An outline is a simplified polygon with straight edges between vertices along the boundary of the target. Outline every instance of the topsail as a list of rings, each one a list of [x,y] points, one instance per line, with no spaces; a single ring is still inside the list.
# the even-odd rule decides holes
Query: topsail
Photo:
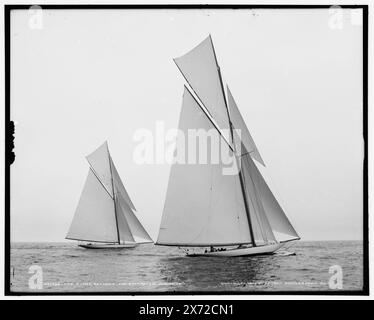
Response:
[[[197,46],[183,56],[173,59],[188,83],[199,98],[211,116],[216,122],[219,128],[223,131],[224,136],[228,142],[229,140],[228,132],[229,128],[229,121],[226,109],[225,95],[223,90],[220,70],[217,62],[211,37],[209,36]]]

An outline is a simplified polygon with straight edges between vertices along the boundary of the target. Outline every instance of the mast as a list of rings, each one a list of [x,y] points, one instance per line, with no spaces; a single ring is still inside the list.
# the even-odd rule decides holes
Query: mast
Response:
[[[233,133],[232,124],[230,119],[230,115],[227,102],[223,84],[221,71],[217,58],[211,35],[209,35],[210,40],[212,45],[214,55],[216,62],[222,92],[224,97],[224,101],[226,108],[229,124],[230,136],[231,140],[234,150],[234,154],[238,167],[238,159],[236,153],[236,149],[233,137]],[[241,188],[243,198],[247,217],[250,233],[252,244],[255,248],[256,245],[254,237],[249,208],[245,191],[245,188],[244,177],[240,168],[239,173],[239,177]]]
[[[253,229],[251,220],[249,206],[247,200],[248,202],[248,200],[246,196],[245,187],[244,177],[241,169],[241,165],[240,164],[239,176],[240,184],[245,207],[250,233],[252,244],[255,248],[256,244],[254,237]],[[232,125],[229,114],[229,111],[226,104],[227,111],[228,116],[229,118],[230,134],[234,149],[237,149],[236,148],[234,144],[233,136],[233,132]],[[236,154],[236,150],[235,150],[234,155],[237,163],[237,167],[239,162]],[[221,83],[222,84],[221,72],[220,71],[219,67],[218,67]],[[225,104],[226,100],[225,98]]]
[[[114,209],[115,218],[117,234],[118,242],[119,245],[120,243],[120,236],[118,222],[116,200],[116,195],[114,187],[113,177],[112,170],[112,163],[109,151],[109,149],[107,149],[108,151],[110,169],[111,179],[113,193]]]

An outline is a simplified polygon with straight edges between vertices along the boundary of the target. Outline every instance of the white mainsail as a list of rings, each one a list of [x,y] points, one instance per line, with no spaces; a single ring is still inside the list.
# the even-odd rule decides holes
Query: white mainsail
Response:
[[[66,238],[73,240],[113,243],[119,243],[121,244],[139,242],[144,243],[153,242],[151,238],[137,219],[133,212],[134,206],[118,174],[118,172],[110,156],[107,143],[107,141],[87,157],[90,167],[89,173],[75,214]]]
[[[210,36],[199,45],[183,56],[174,60],[203,107],[199,103],[185,86],[179,124],[179,129],[187,135],[188,129],[203,129],[207,131],[214,128],[220,133],[221,148],[229,150],[232,142],[235,151],[242,150],[235,153],[236,161],[242,165],[238,175],[223,175],[223,163],[191,164],[176,163],[172,165],[162,219],[157,244],[162,245],[187,246],[211,246],[240,244],[267,245],[271,247],[274,243],[300,239],[251,158],[264,165],[262,158],[228,87],[228,105],[226,102],[222,79]],[[231,135],[225,137],[221,130],[231,128]],[[235,129],[241,130],[241,137],[235,134]]]
[[[66,238],[73,240],[79,240],[103,242],[108,242],[112,243],[118,241],[118,237],[115,218],[115,210],[113,200],[108,193],[103,187],[91,169],[90,169],[72,222]]]
[[[223,134],[228,142],[229,138],[228,132],[229,128],[229,122],[226,107],[225,97],[222,86],[221,77],[215,54],[211,37],[209,36],[193,49],[184,55],[174,60],[186,80],[210,114],[217,123],[219,129],[227,129]]]
[[[251,242],[250,233],[239,182],[238,175],[223,175],[223,162],[216,164],[187,164],[177,163],[172,166],[170,174],[165,204],[157,244],[170,245],[202,246],[239,244]],[[179,123],[179,129],[187,135],[188,129],[203,129],[208,130],[215,128],[202,110],[189,91],[185,88],[183,96],[182,108]],[[221,148],[225,149],[221,154],[228,154],[229,147],[221,137]]]

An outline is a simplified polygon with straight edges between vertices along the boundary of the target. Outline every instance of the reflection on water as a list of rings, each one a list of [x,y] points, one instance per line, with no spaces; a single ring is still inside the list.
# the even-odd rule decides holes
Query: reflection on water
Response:
[[[271,256],[264,256],[262,257],[238,257],[234,258],[224,257],[178,257],[174,258],[160,257],[157,264],[159,272],[162,278],[174,282],[184,284],[175,290],[182,290],[189,287],[189,290],[201,291],[230,290],[234,287],[245,287],[247,283],[259,281],[273,268]]]
[[[29,279],[33,274],[28,272],[31,265],[40,266],[42,270],[43,290],[53,292],[59,291],[112,292],[183,292],[256,291],[329,290],[328,282],[330,277],[329,268],[333,265],[341,265],[343,272],[343,290],[361,290],[363,281],[362,264],[362,242],[356,241],[335,242],[297,242],[287,251],[294,251],[296,255],[287,256],[278,254],[274,255],[249,257],[186,257],[183,251],[173,247],[163,247],[150,244],[142,245],[132,249],[116,250],[87,250],[70,243],[16,243],[11,246],[11,279],[13,291],[36,291],[29,288]]]

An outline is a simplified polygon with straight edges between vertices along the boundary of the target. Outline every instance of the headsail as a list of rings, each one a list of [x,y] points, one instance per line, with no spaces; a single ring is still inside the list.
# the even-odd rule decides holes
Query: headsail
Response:
[[[129,226],[125,216],[125,213],[118,199],[115,200],[116,208],[116,212],[117,218],[118,228],[120,243],[131,242],[135,242],[135,240],[132,234]]]
[[[171,169],[165,204],[157,244],[170,245],[197,246],[224,245],[250,243],[251,238],[244,206],[238,175],[223,175],[224,164],[221,158],[218,164],[187,164],[175,163]],[[179,123],[179,128],[187,136],[188,129],[203,129],[207,131],[214,128],[211,122],[195,100],[190,92],[185,88],[181,113]],[[216,135],[220,140],[223,155],[228,155],[229,147],[220,135]]]
[[[134,210],[136,211],[135,207],[132,202],[130,197],[127,192],[127,191],[124,186],[116,168],[113,161],[111,157],[110,158],[110,162],[112,169],[113,181],[115,189],[116,187],[117,193],[122,199],[124,201]]]
[[[139,221],[128,204],[122,200],[120,199],[119,199],[118,203],[119,202],[121,209],[121,210],[124,216],[134,241],[138,243],[153,243],[152,239]]]
[[[221,77],[218,64],[216,58],[211,37],[209,36],[193,49],[184,55],[174,60],[186,80],[217,124],[220,130],[226,130],[223,134],[226,140],[229,141],[228,131],[229,129],[229,123],[226,108],[225,95],[223,89]]]
[[[276,241],[261,201],[259,193],[256,186],[253,181],[251,169],[247,164],[248,158],[250,159],[250,156],[248,154],[241,157],[241,168],[245,183],[245,194],[248,200],[249,210],[251,219],[252,227],[256,244],[267,243],[271,241]]]
[[[241,154],[249,153],[252,157],[264,166],[265,165],[261,156],[254,141],[240,112],[234,99],[228,86],[227,87],[228,103],[230,114],[230,120],[234,128],[232,129],[240,130],[240,137],[236,134],[235,130],[234,131],[234,143],[236,147],[236,150],[241,150]],[[239,148],[243,142],[244,148]]]
[[[281,241],[294,240],[299,239],[299,236],[291,224],[283,210],[271,191],[258,169],[249,155],[242,156],[244,160],[242,164],[250,175],[252,179],[253,185],[255,186],[256,192],[257,197],[260,202],[267,219],[275,236],[276,240]]]
[[[67,239],[87,241],[107,242],[111,243],[119,241],[116,227],[114,201],[100,183],[91,169],[90,168],[81,197],[68,233],[66,237]]]

